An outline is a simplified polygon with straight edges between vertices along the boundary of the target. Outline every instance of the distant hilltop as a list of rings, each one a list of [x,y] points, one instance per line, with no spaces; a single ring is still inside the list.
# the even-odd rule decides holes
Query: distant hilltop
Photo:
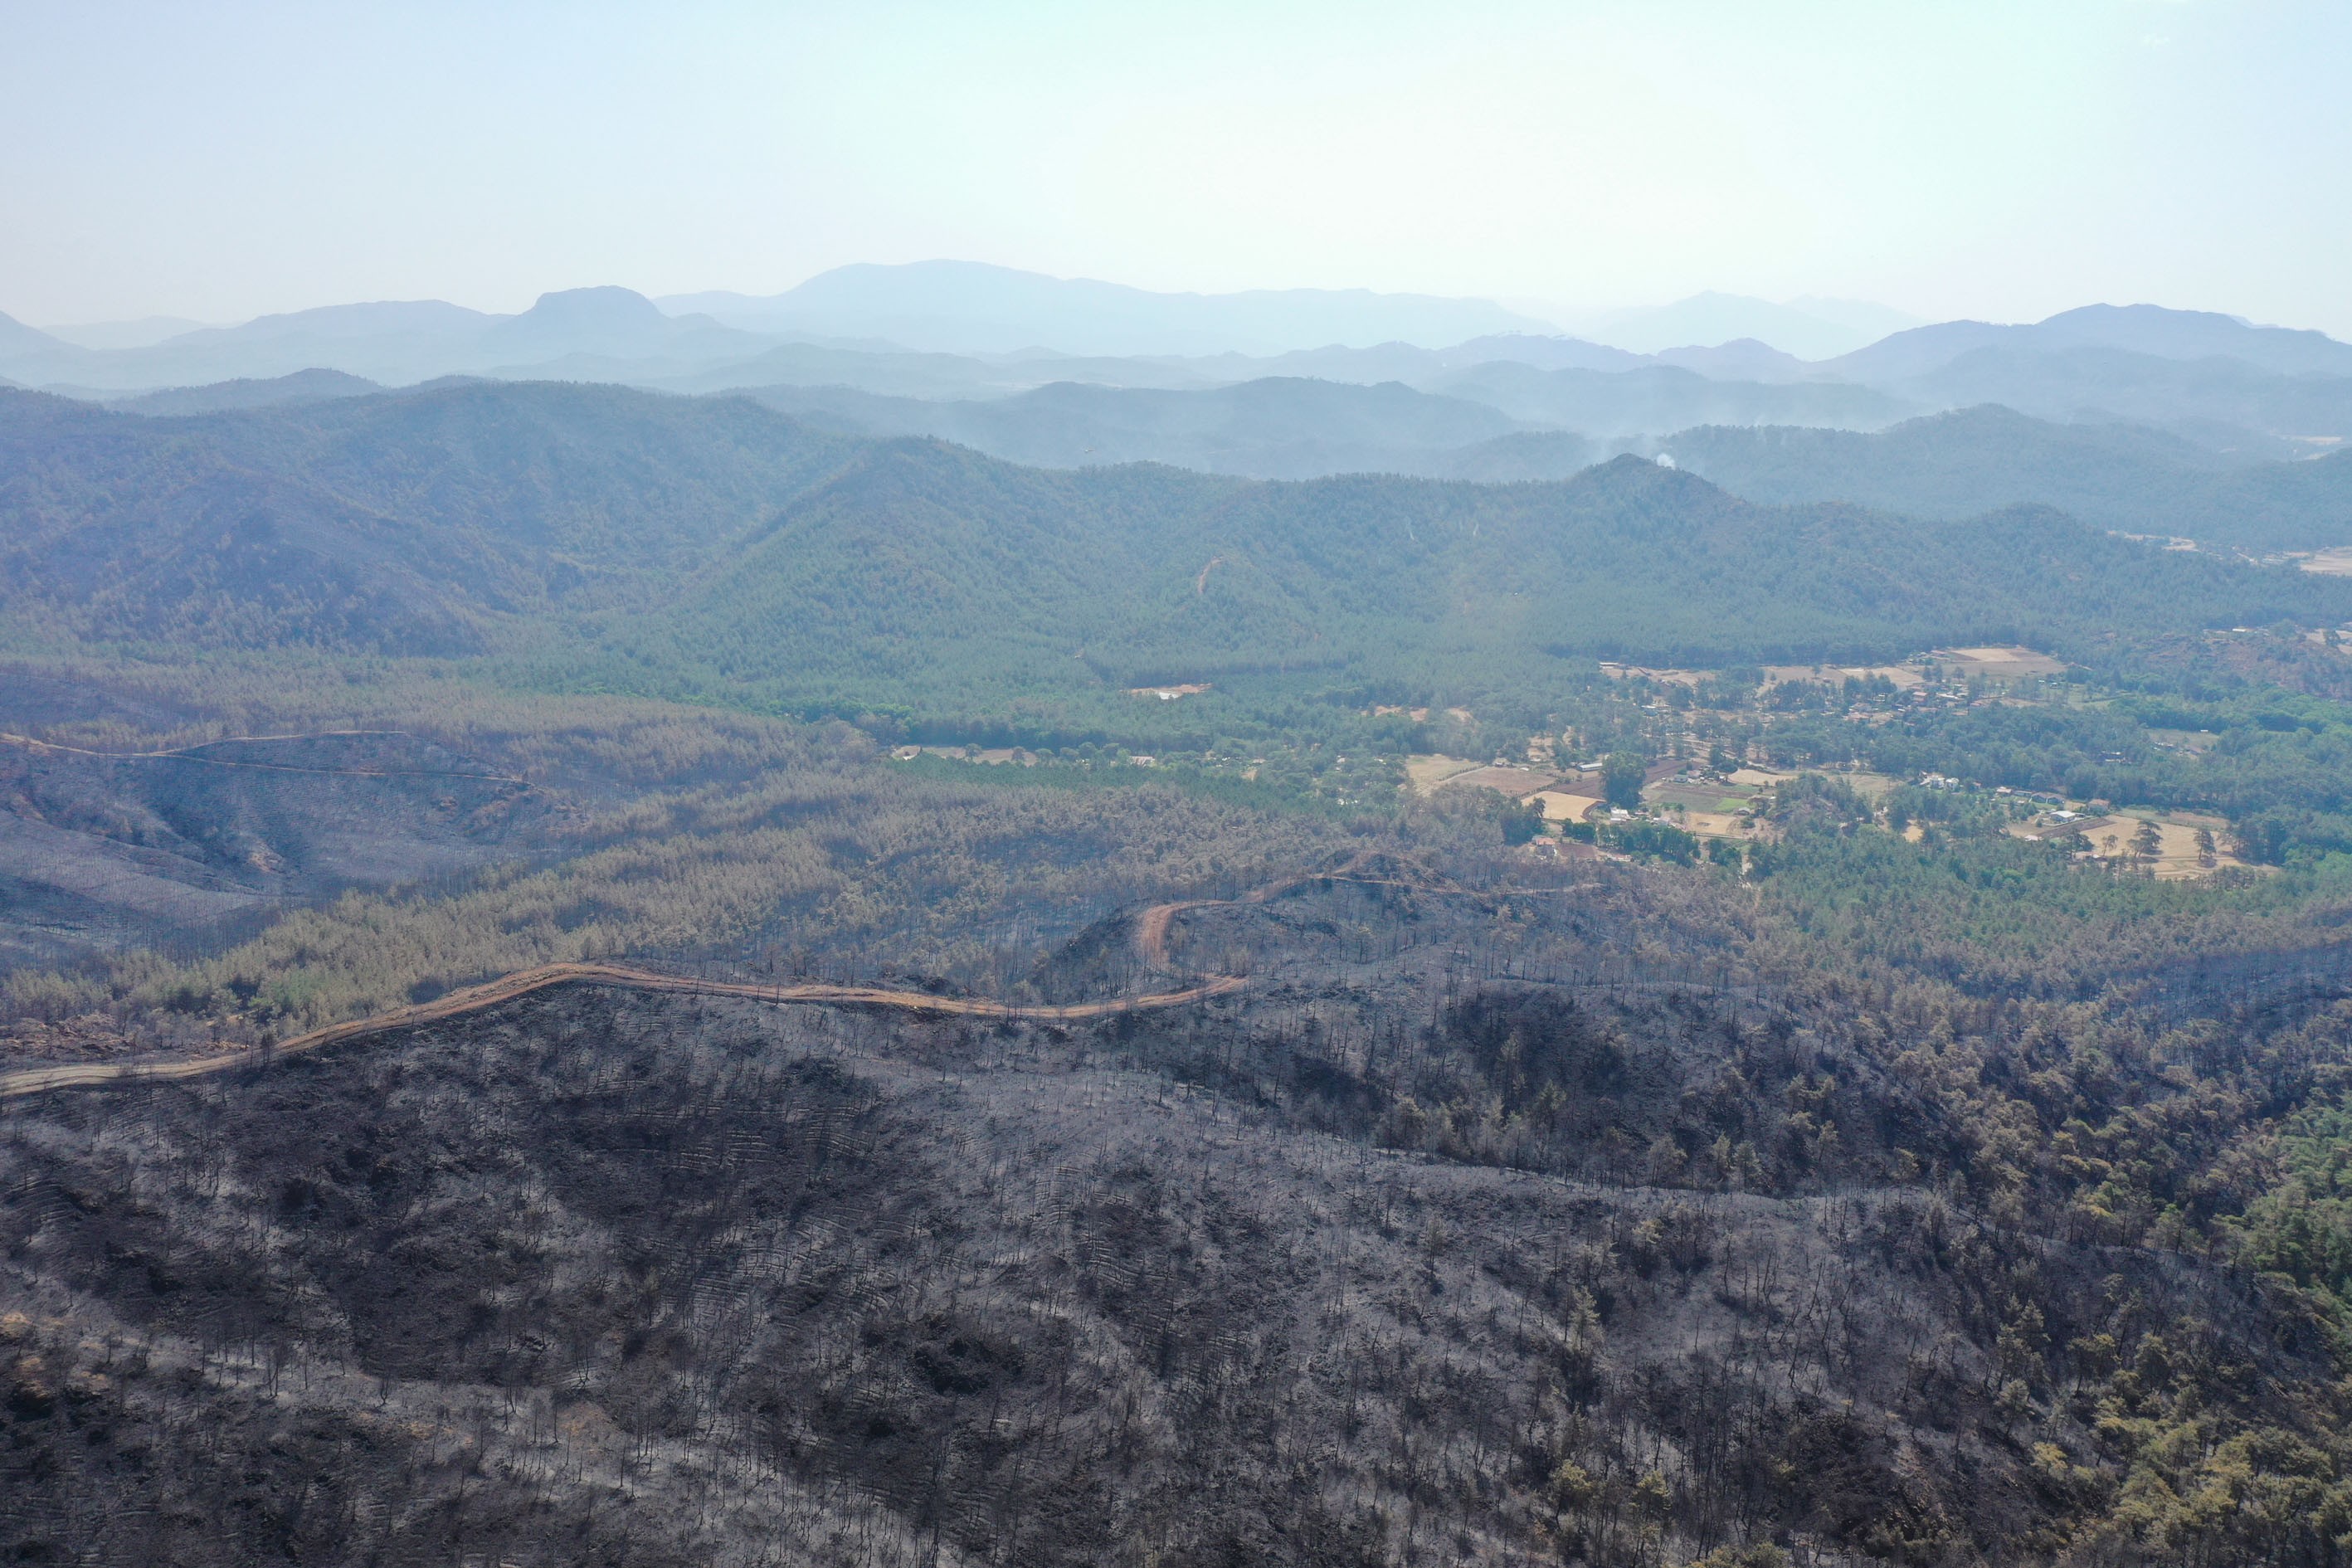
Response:
[[[354,302],[206,328],[162,319],[42,331],[0,316],[0,383],[160,415],[308,402],[459,377],[600,383],[681,394],[751,393],[782,411],[847,434],[935,436],[1025,463],[1077,468],[1143,459],[1267,479],[1368,470],[1486,480],[1557,478],[1623,449],[1656,457],[1667,437],[1696,428],[1880,432],[1914,418],[1990,405],[2054,424],[2147,426],[2242,462],[2324,456],[2352,437],[2352,347],[2318,332],[2262,326],[2222,313],[2095,303],[2022,325],[1965,321],[1919,324],[1882,306],[1847,300],[1769,301],[1717,293],[1592,321],[1581,337],[1495,301],[1347,289],[1174,294],[956,260],[838,268],[773,296],[711,292],[653,299],[617,285],[553,290],[520,313],[499,316],[437,300]]]

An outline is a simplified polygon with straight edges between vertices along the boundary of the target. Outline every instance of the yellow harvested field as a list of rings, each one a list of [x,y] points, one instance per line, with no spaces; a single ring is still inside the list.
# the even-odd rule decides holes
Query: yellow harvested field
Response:
[[[1472,761],[1437,754],[1410,756],[1407,760],[1406,770],[1409,788],[1417,794],[1426,794],[1449,779],[1477,769],[1481,764]]]
[[[2021,646],[1965,647],[1937,650],[1929,657],[1954,666],[1963,676],[1976,674],[1998,679],[2063,674],[2067,666],[2051,656]]]
[[[2073,836],[2089,830],[2104,830],[2112,820],[2105,817],[2079,817],[2063,823],[2024,822],[2011,824],[2004,830],[2009,836],[2032,840],[2045,840]]]
[[[2237,857],[2217,847],[2210,865],[2204,864],[2195,838],[2200,827],[2212,833],[2218,844],[2228,843],[2226,821],[2219,816],[2177,813],[2124,814],[2066,826],[2079,826],[2085,848],[2101,859],[2137,859],[2136,838],[2144,821],[2156,823],[2160,843],[2152,868],[2158,879],[2192,879],[2212,875],[2216,870],[2244,865]],[[2046,830],[2034,836],[2053,837],[2056,830]]]
[[[1600,665],[1604,674],[1613,679],[1647,679],[1657,682],[1675,684],[1695,688],[1712,672],[1703,670],[1643,667],[1604,662]]]
[[[2319,551],[2303,559],[2299,563],[2303,571],[2318,574],[2336,576],[2352,576],[2352,545]]]
[[[1521,766],[1491,764],[1448,775],[1431,787],[1459,787],[1492,789],[1514,798],[1522,798],[1559,782],[1558,773]]]
[[[898,760],[908,760],[919,754],[928,754],[957,761],[969,761],[990,765],[1014,763],[1028,766],[1036,765],[1038,760],[1034,753],[1022,748],[995,748],[970,750],[964,747],[940,745],[898,747],[892,754]]]
[[[1862,771],[1847,772],[1831,772],[1823,770],[1804,770],[1843,781],[1869,800],[1877,801],[1903,782],[1886,774]],[[1727,775],[1727,784],[1756,788],[1769,788],[1787,784],[1802,775],[1795,772],[1785,772],[1752,767],[1743,767]]]
[[[1753,825],[1739,816],[1727,813],[1694,811],[1682,814],[1674,818],[1675,824],[1699,837],[1743,839],[1753,836]]]
[[[1596,797],[1548,789],[1528,797],[1540,805],[1545,821],[1583,821],[1588,813],[1605,803]]]
[[[1899,689],[1909,690],[1924,684],[1921,673],[1910,666],[1885,665],[1860,667],[1832,666],[1773,665],[1763,667],[1767,684],[1841,684],[1845,680],[1884,678]]]

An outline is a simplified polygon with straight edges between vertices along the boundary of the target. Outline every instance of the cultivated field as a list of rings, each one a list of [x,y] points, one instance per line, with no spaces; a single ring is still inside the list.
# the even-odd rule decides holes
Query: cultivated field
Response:
[[[1831,772],[1828,775],[1842,781],[1874,804],[1882,802],[1885,796],[1904,782],[1888,774],[1861,770]]]
[[[1619,679],[1644,679],[1662,683],[1680,685],[1695,689],[1716,672],[1706,670],[1644,667],[1603,661],[1600,667],[1607,677]]]
[[[1409,756],[1406,764],[1408,786],[1413,793],[1426,795],[1440,785],[1479,768],[1481,764],[1472,761],[1438,754]]]
[[[1488,788],[1519,800],[1559,781],[1558,773],[1516,764],[1484,764],[1440,755],[1409,757],[1407,763],[1408,783],[1413,793],[1425,794],[1441,787]]]
[[[2102,858],[2118,858],[2134,855],[2133,840],[2143,822],[2154,822],[2159,837],[2159,848],[2152,866],[2158,879],[2181,880],[2206,877],[2225,867],[2239,867],[2244,863],[2223,848],[2229,842],[2227,821],[2220,816],[2179,812],[2157,813],[2126,813],[2107,819],[2107,826],[2084,835],[2095,854]],[[2200,828],[2211,834],[2216,847],[2210,855],[2200,854],[2196,837]]]
[[[2044,653],[2020,646],[1997,646],[1934,650],[1929,658],[1954,667],[1963,678],[1973,675],[2000,679],[2063,675],[2067,668],[2063,662]]]
[[[2155,877],[2163,880],[2187,880],[2208,877],[2225,868],[2242,868],[2246,863],[2231,852],[2226,819],[2216,816],[2185,812],[2134,811],[2059,824],[2019,824],[2008,830],[2017,837],[2042,839],[2079,837],[2084,848],[2096,858],[2117,861],[2140,859],[2137,838],[2143,824],[2154,823],[2158,836],[2158,849],[2151,864]],[[2210,854],[2200,849],[2197,836],[2200,829],[2210,834],[2215,847]]]
[[[1543,790],[1529,797],[1540,806],[1546,820],[1554,822],[1582,821],[1591,811],[1604,804],[1599,797],[1556,790]]]
[[[1816,665],[1770,665],[1763,667],[1768,685],[1790,684],[1842,684],[1844,680],[1883,678],[1899,689],[1911,690],[1925,684],[1920,670],[1907,665],[1840,666]]]

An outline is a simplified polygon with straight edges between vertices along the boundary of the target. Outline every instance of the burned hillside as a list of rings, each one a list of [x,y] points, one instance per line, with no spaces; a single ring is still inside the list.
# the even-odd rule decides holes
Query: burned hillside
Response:
[[[572,990],[207,1079],[37,1096],[0,1112],[5,1485],[13,1554],[249,1563],[457,1557],[529,1563],[1494,1563],[1740,1561],[2175,1560],[2327,1560],[2334,1399],[2326,1337],[2306,1309],[2195,1230],[2230,1197],[2210,1181],[2158,1246],[2085,1171],[2120,1123],[2169,1121],[2179,1157],[2221,1168],[2231,1137],[2106,1030],[2102,1060],[2054,1015],[1985,1034],[1749,967],[1738,898],[1692,897],[1638,875],[1528,889],[1502,863],[1349,881],[1340,858],[1262,898],[1191,903],[1139,967],[1246,959],[1250,987],[1193,1008],[1066,1026]],[[2228,1516],[2161,1513],[2249,1452],[2303,1490],[2248,1490]],[[2347,1023],[2325,1006],[2272,1025],[2247,1060],[2303,1060]],[[1098,932],[1066,954],[1085,970],[1118,947]]]

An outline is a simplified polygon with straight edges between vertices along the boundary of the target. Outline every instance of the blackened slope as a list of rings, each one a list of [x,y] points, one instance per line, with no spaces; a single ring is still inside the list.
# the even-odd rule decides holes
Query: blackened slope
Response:
[[[283,741],[236,741],[161,755],[96,755],[15,744],[0,746],[0,968],[60,962],[133,942],[199,939],[210,921],[333,894],[351,885],[409,881],[530,850],[550,826],[550,799],[482,763],[403,734],[339,734]]]
[[[927,1563],[937,1552],[1089,1565],[1150,1550],[1171,1563],[1360,1563],[1454,1554],[1465,1539],[1498,1563],[1655,1562],[1655,1549],[1771,1538],[1873,1559],[2032,1561],[2101,1507],[2120,1452],[2051,1380],[2077,1358],[2140,1352],[2150,1381],[2196,1381],[2163,1347],[2241,1368],[2215,1418],[2293,1420],[2292,1385],[2325,1375],[2315,1336],[2184,1257],[2067,1244],[1981,1222],[1930,1191],[1864,1190],[1828,1199],[1566,1184],[1446,1156],[1418,1162],[1297,1130],[1284,1115],[1220,1104],[1215,1064],[1297,1040],[1271,1012],[1166,1040],[1066,1039],[610,1002],[575,994],[416,1036],[402,1048],[290,1063],[212,1095],[163,1088],[45,1100],[0,1153],[0,1209],[16,1243],[0,1274],[0,1378],[6,1379],[5,1547],[209,1562],[342,1562],[369,1551],[516,1561]],[[1444,1026],[1556,1134],[1588,1142],[1631,1101],[1738,1118],[1769,1103],[1722,1059],[1681,1060],[1670,1037],[1706,1037],[1705,1018],[1467,997]],[[1734,1044],[1790,1073],[1806,1120],[1865,1128],[1785,1032],[1733,1028]],[[1114,1070],[1127,1050],[1185,1048],[1210,1079],[1188,1089]],[[2138,1328],[2111,1350],[2067,1349],[2123,1300]],[[2033,1443],[2054,1442],[2085,1474],[2053,1485]],[[1473,1118],[1430,1142],[1509,1135]]]

